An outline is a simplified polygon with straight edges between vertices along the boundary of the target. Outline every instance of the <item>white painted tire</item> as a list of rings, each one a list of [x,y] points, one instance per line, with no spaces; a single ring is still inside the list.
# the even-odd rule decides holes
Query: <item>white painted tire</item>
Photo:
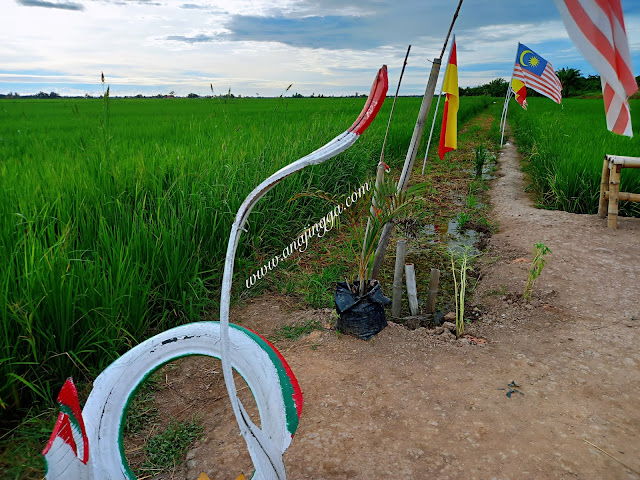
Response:
[[[182,326],[166,331],[147,340],[126,353],[109,366],[94,382],[94,387],[83,410],[83,415],[90,447],[90,456],[95,480],[104,479],[115,480],[136,478],[128,466],[124,452],[122,437],[127,410],[136,390],[146,377],[159,367],[177,358],[190,355],[204,355],[221,358],[220,327],[219,322],[200,322]],[[292,399],[293,389],[283,377],[283,367],[273,358],[281,357],[274,348],[255,333],[231,324],[230,335],[230,350],[232,367],[243,377],[252,392],[258,407],[262,432],[271,444],[267,449],[278,452],[280,459],[290,444],[298,422],[297,412],[292,412],[290,407],[298,407]],[[271,478],[271,474],[265,472],[249,447],[256,470],[253,479]]]

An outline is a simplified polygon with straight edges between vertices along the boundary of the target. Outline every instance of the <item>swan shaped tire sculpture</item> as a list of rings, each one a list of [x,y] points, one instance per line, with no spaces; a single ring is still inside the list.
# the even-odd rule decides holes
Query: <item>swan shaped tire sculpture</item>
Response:
[[[293,373],[277,349],[257,333],[229,323],[230,296],[235,257],[241,233],[253,207],[268,191],[285,178],[308,166],[321,163],[348,149],[367,128],[380,110],[388,89],[387,69],[384,65],[378,72],[362,112],[350,128],[319,149],[279,170],[256,187],[241,205],[232,226],[225,262],[221,295],[220,322],[197,322],[170,329],[141,343],[117,359],[97,377],[84,409],[80,408],[76,389],[71,379],[66,381],[58,397],[61,411],[49,441],[43,452],[46,465],[46,478],[50,480],[129,480],[136,479],[126,460],[122,440],[126,414],[137,389],[147,376],[165,363],[186,355],[206,355],[221,358],[225,382],[234,413],[255,467],[254,480],[285,480],[286,474],[282,456],[290,444],[297,427],[303,404],[302,392]],[[253,423],[236,394],[233,368],[243,377],[253,393],[258,409],[261,428]]]

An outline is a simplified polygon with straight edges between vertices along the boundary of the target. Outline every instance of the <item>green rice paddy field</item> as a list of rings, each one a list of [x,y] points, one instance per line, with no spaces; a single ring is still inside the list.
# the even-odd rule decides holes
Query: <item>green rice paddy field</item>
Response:
[[[539,198],[539,205],[545,208],[559,209],[577,213],[597,213],[603,159],[605,154],[629,156],[640,156],[640,100],[631,100],[630,104],[635,137],[629,138],[607,132],[602,99],[564,99],[562,107],[546,98],[530,98],[528,111],[523,110],[516,102],[512,102],[509,113],[509,122],[512,126],[518,147],[525,153],[528,161],[526,168]],[[623,169],[621,177],[621,191],[640,193],[640,171],[633,169]],[[640,203],[620,202],[620,211],[622,215],[640,216]]]
[[[52,401],[65,377],[90,380],[122,352],[160,330],[200,319],[207,311],[215,315],[228,234],[236,211],[247,194],[271,173],[323,145],[352,124],[365,103],[365,98],[283,99],[119,99],[1,100],[0,106],[0,411],[9,412],[38,400]],[[259,203],[251,216],[239,250],[236,283],[243,287],[248,272],[257,267],[254,252],[279,250],[320,211],[310,198],[290,203],[292,195],[312,187],[344,195],[375,171],[391,107],[389,100],[372,126],[353,147],[336,158],[288,178]],[[401,166],[412,134],[421,98],[400,98],[387,142],[386,162]],[[488,98],[476,98],[462,104],[460,118],[462,123],[490,104]]]
[[[35,402],[51,402],[66,377],[90,380],[125,350],[161,330],[202,318],[208,312],[216,316],[217,298],[230,225],[244,197],[268,175],[326,143],[350,126],[364,105],[365,98],[289,99],[113,99],[1,100],[0,105],[0,409],[8,416]],[[527,113],[511,107],[510,120],[519,143],[528,154],[528,166],[544,206],[595,212],[603,154],[639,155],[639,139],[618,138],[605,131],[602,100],[566,100],[564,110],[549,100],[532,98]],[[277,251],[324,209],[308,198],[290,202],[295,193],[315,188],[343,195],[374,174],[392,103],[389,98],[375,122],[350,150],[333,159],[291,177],[268,194],[253,211],[238,254],[236,284],[243,286],[246,274],[257,266],[255,253]],[[399,98],[389,135],[385,160],[393,167],[401,168],[411,137],[421,98]],[[462,97],[458,122],[464,123],[491,105],[498,115],[501,100],[484,97]],[[640,176],[623,172],[622,191],[640,192]],[[634,124],[638,129],[640,102],[635,101]]]

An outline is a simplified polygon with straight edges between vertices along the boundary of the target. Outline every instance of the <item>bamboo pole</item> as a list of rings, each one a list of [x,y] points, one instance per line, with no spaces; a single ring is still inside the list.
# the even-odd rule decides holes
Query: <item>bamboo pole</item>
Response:
[[[605,218],[607,214],[607,195],[609,191],[609,160],[606,154],[603,162],[603,166],[601,180],[599,205],[598,214],[599,218]]]
[[[407,156],[401,177],[398,183],[398,190],[407,188],[409,179],[413,166],[419,145],[419,141],[423,131],[427,115],[432,102],[442,59],[452,30],[459,13],[463,0],[459,0],[459,2],[453,17],[439,58],[434,59],[431,71],[416,124]],[[381,267],[392,230],[392,224],[387,223],[384,227],[379,240],[374,259],[371,277],[377,279]]]
[[[399,318],[401,314],[402,293],[403,281],[403,267],[405,262],[406,252],[406,240],[399,240],[397,243],[397,247],[394,277],[393,288],[392,311],[392,317]]]
[[[617,156],[613,155],[606,155],[607,159],[613,164],[617,165],[621,165],[626,168],[640,168],[640,157]]]
[[[405,264],[405,277],[407,288],[407,295],[409,302],[409,306],[411,315],[414,316],[418,315],[419,311],[417,295],[417,291],[414,264]]]
[[[640,202],[640,194],[631,193],[625,192],[619,192],[618,195],[618,200],[621,201],[625,201]],[[611,194],[608,192],[606,192],[605,196],[608,200]]]
[[[426,313],[434,313],[439,282],[440,270],[432,268],[431,271],[429,290],[428,298],[426,308]]]
[[[409,179],[411,174],[419,146],[420,141],[433,98],[441,64],[441,59],[434,59],[430,75],[414,130],[398,185],[398,190],[407,188]]]
[[[608,218],[607,227],[613,229],[617,229],[618,209],[618,203],[620,184],[620,173],[622,166],[620,165],[611,165],[609,188]]]

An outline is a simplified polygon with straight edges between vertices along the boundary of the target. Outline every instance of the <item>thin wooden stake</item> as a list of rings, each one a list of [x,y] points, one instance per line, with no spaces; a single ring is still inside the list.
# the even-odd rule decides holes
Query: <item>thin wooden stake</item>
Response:
[[[407,288],[407,294],[409,302],[409,306],[411,315],[414,316],[418,315],[419,311],[418,303],[416,282],[414,264],[405,264],[405,276]]]
[[[439,282],[440,270],[431,268],[431,273],[429,291],[427,303],[426,308],[426,313],[434,313]]]
[[[401,314],[401,310],[403,283],[403,270],[406,254],[406,240],[399,240],[397,243],[397,247],[393,287],[392,310],[392,317],[399,318]]]
[[[379,164],[384,162],[384,155],[385,147],[390,126],[399,92],[400,87],[410,51],[412,45],[409,45],[405,56],[399,79],[391,110],[385,135],[382,148],[380,160]]]

